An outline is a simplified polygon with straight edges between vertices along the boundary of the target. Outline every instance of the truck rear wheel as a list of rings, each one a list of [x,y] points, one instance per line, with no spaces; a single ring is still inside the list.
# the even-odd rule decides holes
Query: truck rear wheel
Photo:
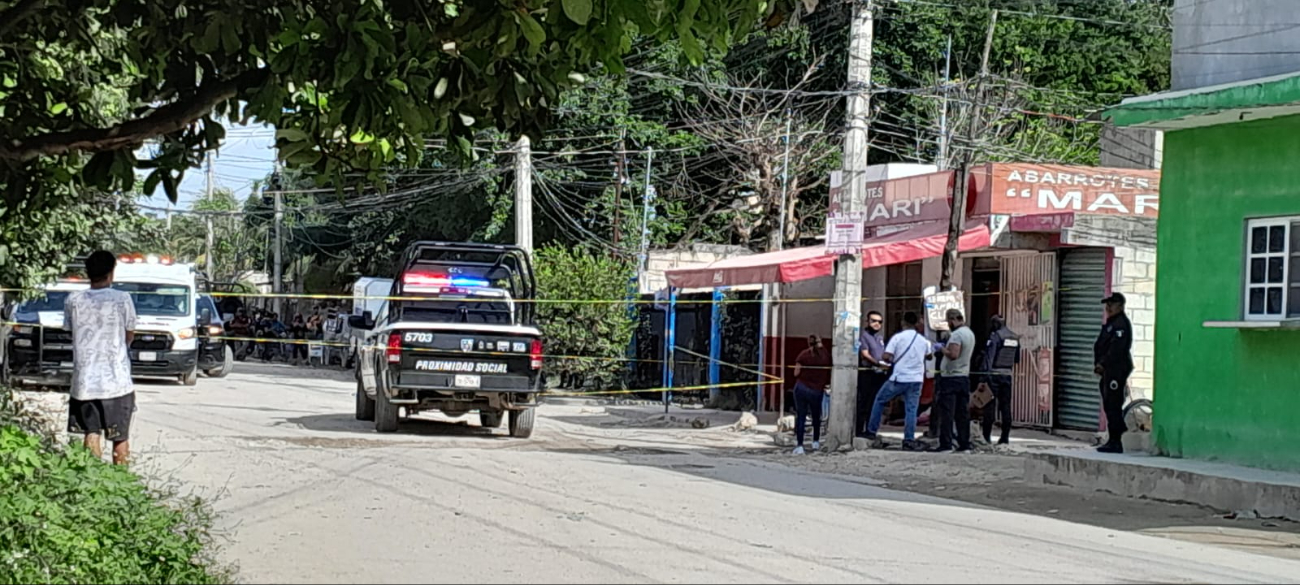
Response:
[[[509,429],[511,437],[520,438],[527,438],[531,436],[533,430],[535,418],[535,408],[528,408],[523,410],[513,411],[509,412]]]
[[[374,421],[376,416],[375,400],[369,397],[366,393],[362,382],[358,380],[356,386],[356,399],[355,416],[357,420],[366,421]]]
[[[501,412],[480,411],[479,415],[481,427],[486,428],[499,428],[502,422],[503,417]]]
[[[385,390],[382,373],[379,378],[379,384],[376,389],[374,403],[374,418],[376,431],[382,433],[389,433],[394,432],[398,429],[399,407],[391,403]]]

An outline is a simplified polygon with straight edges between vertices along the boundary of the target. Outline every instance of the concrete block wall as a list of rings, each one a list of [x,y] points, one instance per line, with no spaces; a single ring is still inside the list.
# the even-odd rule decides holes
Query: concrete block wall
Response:
[[[1070,245],[1111,247],[1114,258],[1111,273],[1111,290],[1125,294],[1127,301],[1127,310],[1134,329],[1133,355],[1135,370],[1130,380],[1130,393],[1132,398],[1153,399],[1155,363],[1156,293],[1156,235],[1155,219],[1145,218],[1077,215],[1074,226],[1062,231],[1062,242]]]
[[[1154,247],[1114,246],[1115,265],[1112,271],[1112,290],[1126,295],[1128,314],[1133,327],[1133,357],[1135,369],[1129,383],[1131,398],[1153,399],[1155,360],[1155,298],[1156,257]]]
[[[651,294],[667,288],[666,270],[685,267],[704,266],[713,262],[736,256],[753,254],[753,252],[743,247],[702,244],[696,244],[687,248],[663,250],[651,250],[648,255],[646,271],[639,284],[639,294]]]

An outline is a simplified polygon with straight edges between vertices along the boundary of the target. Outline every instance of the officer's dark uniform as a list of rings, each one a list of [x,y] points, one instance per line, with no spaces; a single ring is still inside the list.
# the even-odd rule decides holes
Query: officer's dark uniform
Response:
[[[1094,346],[1095,363],[1102,368],[1100,390],[1110,438],[1108,446],[1120,446],[1122,435],[1127,429],[1123,414],[1123,408],[1128,379],[1134,368],[1131,352],[1133,336],[1131,324],[1126,314],[1122,312],[1108,318]],[[1122,294],[1116,292],[1102,302],[1122,304],[1126,301]]]

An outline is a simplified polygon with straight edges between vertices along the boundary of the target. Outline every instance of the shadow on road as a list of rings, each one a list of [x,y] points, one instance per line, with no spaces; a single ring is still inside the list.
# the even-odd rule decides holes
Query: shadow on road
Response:
[[[485,439],[507,439],[511,438],[502,430],[479,427],[476,415],[467,415],[459,419],[452,420],[427,416],[408,417],[400,420],[397,435],[468,437],[479,437]],[[296,425],[308,430],[323,432],[356,434],[361,435],[377,435],[373,422],[356,420],[352,414],[332,413],[289,418],[283,419],[287,424]]]

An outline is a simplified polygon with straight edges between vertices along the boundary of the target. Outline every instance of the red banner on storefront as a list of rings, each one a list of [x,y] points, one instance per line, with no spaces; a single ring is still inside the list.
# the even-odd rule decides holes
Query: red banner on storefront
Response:
[[[1039,164],[1015,164],[993,163],[973,170],[981,192],[989,192],[990,213],[1018,216],[1066,213],[1103,214],[1154,218],[1158,216],[1160,171]]]

